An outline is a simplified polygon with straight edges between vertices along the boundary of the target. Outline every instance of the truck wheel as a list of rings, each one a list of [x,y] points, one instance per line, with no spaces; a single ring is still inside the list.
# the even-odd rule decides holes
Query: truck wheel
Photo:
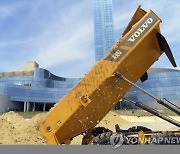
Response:
[[[146,132],[151,132],[152,130],[146,127],[142,126],[134,126],[132,127],[131,127],[126,131],[131,132],[137,132],[141,131]]]
[[[87,130],[84,134],[82,141],[82,145],[86,145],[91,143],[95,137],[106,132],[113,132],[111,130],[104,127],[95,127],[95,128]]]
[[[113,133],[111,132],[107,132],[103,133],[97,136],[93,139],[93,144],[96,145],[110,145],[110,138]]]

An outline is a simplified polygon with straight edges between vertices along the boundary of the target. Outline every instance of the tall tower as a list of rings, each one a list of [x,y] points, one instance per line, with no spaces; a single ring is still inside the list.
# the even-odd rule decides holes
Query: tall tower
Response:
[[[112,0],[93,0],[93,4],[94,22],[94,32],[95,50],[95,60],[97,61],[101,59],[107,53],[114,43],[114,28],[113,24],[112,7]]]

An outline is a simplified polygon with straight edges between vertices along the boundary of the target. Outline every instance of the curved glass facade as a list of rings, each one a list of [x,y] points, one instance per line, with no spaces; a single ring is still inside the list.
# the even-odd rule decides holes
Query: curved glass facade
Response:
[[[151,93],[155,96],[159,98],[165,98],[171,101],[177,105],[180,103],[180,70],[175,69],[157,68],[150,68],[148,72],[148,80],[142,83],[141,81],[138,81],[136,84],[147,91]],[[156,103],[152,98],[143,93],[139,90],[133,87],[132,87],[130,91],[126,94],[126,98],[127,97],[134,101],[139,102],[145,103],[151,106],[159,108],[160,107],[162,107]]]
[[[65,95],[80,79],[74,78],[65,78],[56,76],[52,74],[48,71],[44,69],[40,68],[35,68],[33,76],[19,76],[1,77],[0,80],[0,94],[9,95],[12,102],[13,101],[24,102],[24,101],[28,102],[51,103],[55,103]]]
[[[14,72],[4,73],[0,73],[0,94],[8,97],[11,102],[5,104],[11,104],[4,107],[3,103],[0,99],[0,110],[5,110],[10,106],[18,110],[22,110],[26,111],[33,110],[33,108],[38,108],[38,105],[41,105],[41,109],[45,110],[47,104],[51,104],[51,106],[59,100],[66,94],[67,94],[70,89],[75,86],[75,85],[81,78],[65,78],[56,76],[51,73],[47,70],[40,68],[35,68],[34,71],[26,72]],[[157,68],[153,68],[148,71],[148,80],[142,83],[139,80],[136,84],[147,91],[151,93],[155,96],[159,98],[166,98],[174,103],[179,106],[180,100],[180,70],[174,69]],[[132,87],[126,95],[128,98],[136,102],[141,102],[146,104],[154,108],[160,108],[161,106],[151,98],[137,89]],[[121,104],[118,104],[115,109],[120,108]]]

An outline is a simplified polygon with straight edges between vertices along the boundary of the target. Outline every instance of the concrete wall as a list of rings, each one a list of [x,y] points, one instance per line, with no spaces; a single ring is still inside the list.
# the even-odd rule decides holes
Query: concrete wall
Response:
[[[6,95],[0,94],[0,112],[3,112],[11,110],[18,110],[22,109],[22,107],[23,103],[13,102],[10,100],[10,96],[8,95]]]
[[[34,69],[39,67],[39,64],[37,62],[33,61],[28,61],[27,60],[26,65],[25,67],[21,67],[17,70],[20,71],[29,71],[34,70]]]
[[[20,71],[8,72],[0,72],[0,77],[14,77],[27,76],[34,76],[34,70],[30,71],[24,71],[18,72]]]

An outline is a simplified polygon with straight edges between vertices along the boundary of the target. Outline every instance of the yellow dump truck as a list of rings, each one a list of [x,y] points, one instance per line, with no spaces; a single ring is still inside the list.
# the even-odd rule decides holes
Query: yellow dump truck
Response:
[[[151,10],[147,12],[140,7],[139,7],[132,18],[129,24],[123,33],[122,37],[117,41],[111,49],[104,57],[104,58],[97,62],[93,67],[77,85],[63,98],[59,101],[49,113],[45,121],[40,126],[40,131],[46,140],[48,144],[69,144],[74,137],[87,131],[94,128],[102,119],[119,101],[128,91],[133,86],[121,78],[122,76],[135,84],[140,79],[144,82],[147,78],[147,74],[146,72],[155,61],[165,52],[173,65],[176,66],[176,65],[171,52],[164,38],[161,34],[159,24],[161,23],[161,19]]]

